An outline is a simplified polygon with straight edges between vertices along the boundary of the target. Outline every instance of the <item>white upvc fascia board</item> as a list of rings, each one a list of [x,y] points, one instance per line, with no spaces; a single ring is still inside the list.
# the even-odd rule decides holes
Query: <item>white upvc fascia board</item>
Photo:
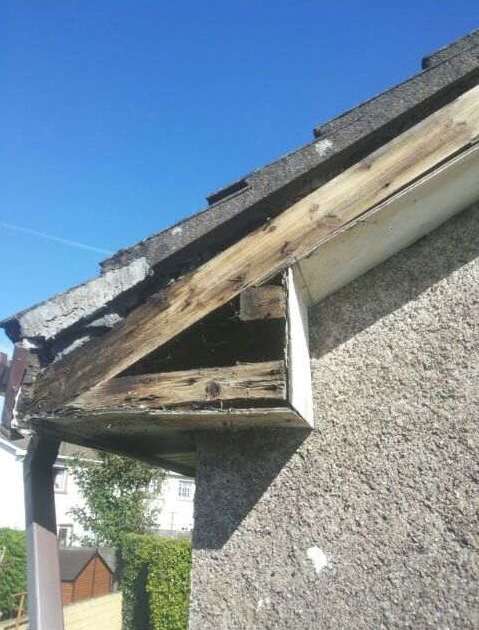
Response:
[[[344,227],[335,236],[298,263],[308,301],[311,305],[320,301],[401,250],[412,244],[479,199],[479,146],[475,145],[447,162],[413,184]]]

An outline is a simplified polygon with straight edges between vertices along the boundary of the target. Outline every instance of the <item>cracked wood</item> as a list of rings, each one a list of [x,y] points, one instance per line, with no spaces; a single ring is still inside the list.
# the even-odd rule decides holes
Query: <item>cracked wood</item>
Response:
[[[412,183],[475,142],[479,134],[479,88],[476,87],[405,132],[318,189],[300,200],[274,219],[230,247],[200,267],[163,290],[160,295],[137,308],[115,329],[81,348],[50,367],[39,377],[29,412],[33,413],[56,409],[85,391],[112,378],[250,286],[263,280],[307,255],[336,234],[342,227]]]
[[[243,321],[248,321],[260,319],[277,319],[284,318],[286,314],[286,304],[284,288],[281,286],[266,286],[257,287],[250,287],[244,290],[240,295],[240,319]]]
[[[183,406],[204,405],[220,402],[226,404],[230,401],[241,401],[250,402],[263,399],[274,400],[286,400],[286,378],[284,362],[280,361],[245,364],[228,367],[219,367],[115,378],[90,390],[76,399],[71,406],[82,411],[125,408],[132,409],[178,408]]]

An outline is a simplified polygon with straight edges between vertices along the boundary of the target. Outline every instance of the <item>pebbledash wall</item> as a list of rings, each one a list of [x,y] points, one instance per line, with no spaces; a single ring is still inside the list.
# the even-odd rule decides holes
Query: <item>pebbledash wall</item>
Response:
[[[317,305],[310,312],[311,351],[317,428],[310,434],[284,430],[206,435],[200,441],[196,496],[190,630],[271,630],[404,628],[465,629],[479,627],[478,580],[479,576],[477,499],[479,495],[478,447],[479,375],[479,206],[475,206]]]

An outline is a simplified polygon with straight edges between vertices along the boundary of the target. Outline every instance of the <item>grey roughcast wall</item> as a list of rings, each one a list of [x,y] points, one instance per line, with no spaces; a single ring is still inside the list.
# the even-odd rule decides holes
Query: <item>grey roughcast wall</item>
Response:
[[[470,629],[479,627],[478,485],[479,339],[479,206],[475,206],[314,307],[310,313],[312,365],[317,428],[311,433],[285,430],[218,433],[200,436],[193,560],[190,630],[274,629],[279,630],[413,628]]]

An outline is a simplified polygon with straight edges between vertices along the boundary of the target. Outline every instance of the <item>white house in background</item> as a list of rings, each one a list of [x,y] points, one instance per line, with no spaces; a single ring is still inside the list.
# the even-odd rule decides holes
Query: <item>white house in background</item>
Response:
[[[168,472],[165,480],[162,486],[161,494],[158,500],[158,506],[160,510],[158,521],[158,530],[166,534],[167,532],[178,533],[190,532],[193,528],[193,502],[195,490],[195,484],[193,479],[182,476],[172,472]]]
[[[0,512],[0,527],[7,527],[17,529],[24,529],[25,525],[23,487],[23,461],[26,453],[27,439],[11,442],[0,436],[0,474],[2,481],[0,485],[0,504],[2,508]],[[63,444],[62,451],[56,463],[57,473],[55,483],[55,498],[59,540],[61,545],[70,545],[73,541],[73,536],[81,536],[83,532],[68,513],[71,508],[81,504],[81,499],[75,481],[67,474],[66,465],[69,456]]]
[[[23,494],[23,461],[26,453],[27,439],[11,442],[0,436],[0,527],[7,527],[15,529],[24,529],[25,525]],[[74,545],[76,540],[84,534],[83,530],[74,520],[69,512],[74,507],[81,506],[83,501],[74,478],[67,470],[68,462],[75,453],[84,453],[86,457],[91,458],[93,451],[76,446],[62,443],[55,467],[57,471],[55,482],[55,501],[59,543],[63,546]],[[193,502],[195,486],[193,480],[168,471],[160,494],[155,500],[155,506],[160,510],[155,530],[161,533],[187,533],[193,529]]]

